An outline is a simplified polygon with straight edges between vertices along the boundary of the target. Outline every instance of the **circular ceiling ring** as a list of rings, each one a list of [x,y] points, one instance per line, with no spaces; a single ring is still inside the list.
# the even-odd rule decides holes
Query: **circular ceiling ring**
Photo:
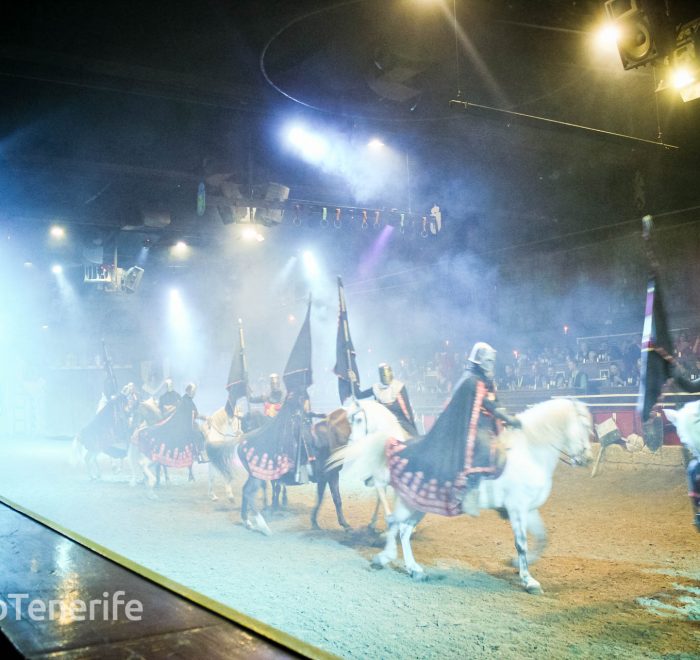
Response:
[[[368,0],[342,0],[332,5],[311,11],[295,18],[283,26],[268,39],[261,52],[259,59],[259,68],[267,84],[280,94],[290,100],[309,109],[326,114],[333,114],[352,119],[359,119],[373,121],[400,122],[409,122],[413,123],[424,122],[442,121],[450,117],[450,113],[427,117],[406,118],[402,117],[388,117],[340,111],[327,109],[306,101],[285,91],[281,86],[273,81],[266,68],[265,59],[270,48],[277,39],[293,26],[310,18],[345,7],[368,2]]]

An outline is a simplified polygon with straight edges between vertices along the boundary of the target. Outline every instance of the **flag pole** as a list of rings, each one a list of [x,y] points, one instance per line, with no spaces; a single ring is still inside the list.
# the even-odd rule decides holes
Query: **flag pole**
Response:
[[[111,359],[107,351],[106,344],[104,339],[101,340],[102,346],[103,357],[105,368],[110,384],[113,389],[113,395],[117,395],[119,391],[117,382],[116,377],[113,371]]]
[[[348,368],[352,369],[352,357],[350,349],[349,331],[347,315],[347,310],[344,295],[344,289],[341,276],[337,276],[339,298],[340,316],[343,321],[343,331],[345,342],[345,346]],[[356,380],[351,380],[351,388],[353,396],[356,398],[358,393]]]
[[[241,318],[239,318],[238,321],[239,326],[238,330],[239,334],[240,352],[241,365],[243,374],[243,378],[245,383],[246,389],[246,398],[248,394],[249,384],[247,362],[246,354],[245,349],[245,341],[244,336],[243,323]]]
[[[642,217],[642,235],[649,264],[652,277],[655,283],[658,279],[658,275],[660,268],[653,246],[651,234],[654,227],[653,216],[649,214]],[[670,354],[661,346],[655,346],[654,351],[673,367],[677,364],[674,356]]]

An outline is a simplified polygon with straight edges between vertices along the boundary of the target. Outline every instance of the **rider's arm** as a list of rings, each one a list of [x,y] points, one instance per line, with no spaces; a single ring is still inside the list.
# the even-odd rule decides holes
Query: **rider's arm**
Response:
[[[373,396],[374,392],[372,387],[369,388],[364,390],[359,391],[356,395],[356,398],[361,399],[369,398],[369,397]]]
[[[687,377],[679,366],[674,366],[672,373],[673,379],[684,391],[691,393],[696,393],[700,392],[700,378],[693,380]]]
[[[506,424],[515,428],[522,428],[522,423],[517,417],[507,414],[504,408],[500,407],[497,401],[493,401],[485,397],[482,402],[482,406],[492,414],[492,415]]]

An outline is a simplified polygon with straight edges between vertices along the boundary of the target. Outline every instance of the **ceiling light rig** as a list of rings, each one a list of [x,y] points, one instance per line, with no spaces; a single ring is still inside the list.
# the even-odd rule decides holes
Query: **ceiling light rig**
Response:
[[[419,213],[411,212],[396,208],[379,208],[351,206],[339,204],[335,205],[305,200],[295,200],[288,205],[291,212],[284,217],[291,218],[290,223],[298,228],[304,225],[311,227],[318,226],[325,229],[331,226],[338,230],[344,228],[364,232],[368,230],[379,231],[387,226],[398,228],[401,234],[409,238],[418,235],[423,238],[438,235],[443,227],[442,213],[439,204],[433,204],[431,210]]]

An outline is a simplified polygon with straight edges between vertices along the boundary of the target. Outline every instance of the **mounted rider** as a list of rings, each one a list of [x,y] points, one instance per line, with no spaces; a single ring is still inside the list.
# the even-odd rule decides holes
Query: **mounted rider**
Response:
[[[281,387],[280,378],[277,373],[272,373],[269,378],[270,380],[270,390],[267,395],[253,396],[248,397],[249,403],[262,403],[264,407],[264,415],[271,418],[276,416],[280,410],[284,401],[284,394]]]
[[[388,363],[383,362],[378,365],[379,381],[369,388],[358,393],[357,398],[362,399],[374,396],[375,400],[383,405],[395,415],[408,437],[418,437],[414,414],[405,384],[394,377],[392,368]]]
[[[521,421],[507,414],[498,404],[494,381],[496,353],[495,349],[485,342],[476,342],[473,347],[468,359],[469,363],[465,377],[457,387],[453,399],[464,398],[464,411],[467,420],[466,457],[464,468],[466,476],[466,490],[462,503],[462,511],[473,516],[479,516],[478,495],[478,488],[481,478],[494,472],[494,442],[499,431],[499,421],[516,428],[521,428]]]

